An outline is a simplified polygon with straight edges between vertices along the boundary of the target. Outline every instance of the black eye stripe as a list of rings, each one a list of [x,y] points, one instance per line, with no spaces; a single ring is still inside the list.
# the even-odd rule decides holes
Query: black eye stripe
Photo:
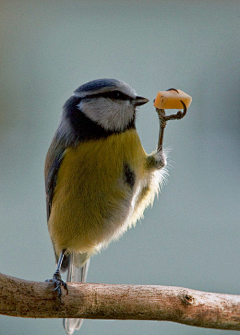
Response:
[[[133,99],[133,98],[119,91],[112,91],[103,93],[88,95],[82,99],[89,99],[103,97],[115,100],[127,100],[132,101]]]

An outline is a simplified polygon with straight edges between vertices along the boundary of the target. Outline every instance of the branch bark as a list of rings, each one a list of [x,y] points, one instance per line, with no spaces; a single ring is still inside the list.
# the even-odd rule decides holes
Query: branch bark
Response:
[[[164,286],[146,285],[128,285],[68,283],[68,293],[63,289],[62,303],[58,298],[52,282],[34,282],[23,280],[0,274],[0,314],[18,317],[37,318],[67,318],[106,319],[137,320],[149,320],[170,321],[200,327],[213,328],[217,329],[240,330],[240,296],[234,295],[203,292],[185,288]]]

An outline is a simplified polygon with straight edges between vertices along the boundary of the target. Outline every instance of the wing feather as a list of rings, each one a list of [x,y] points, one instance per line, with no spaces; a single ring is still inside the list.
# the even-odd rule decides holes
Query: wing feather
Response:
[[[58,172],[62,162],[65,150],[65,145],[64,145],[60,143],[56,140],[56,137],[54,137],[47,154],[45,164],[45,184],[46,198],[47,220],[48,222],[51,212],[51,210],[54,193],[55,188],[57,181]]]

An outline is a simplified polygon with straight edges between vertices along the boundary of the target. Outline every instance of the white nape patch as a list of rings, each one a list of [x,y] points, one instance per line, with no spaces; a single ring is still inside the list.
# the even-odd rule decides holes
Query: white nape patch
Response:
[[[102,97],[95,97],[97,98],[85,99],[79,103],[78,108],[90,119],[100,125],[106,130],[115,131],[119,131],[124,130],[129,123],[133,118],[135,111],[134,112],[135,106],[128,100],[113,100],[108,98]]]

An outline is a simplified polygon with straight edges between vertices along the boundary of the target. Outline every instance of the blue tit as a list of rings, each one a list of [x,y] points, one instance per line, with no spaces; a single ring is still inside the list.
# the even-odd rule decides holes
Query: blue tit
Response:
[[[45,178],[48,226],[50,236],[52,241],[57,263],[57,269],[52,279],[61,298],[61,286],[67,287],[59,272],[68,270],[67,281],[85,283],[90,257],[106,247],[112,240],[116,240],[129,228],[135,225],[136,221],[142,217],[144,210],[148,205],[152,204],[166,173],[166,159],[161,147],[151,154],[147,155],[141,144],[135,125],[137,108],[148,102],[148,99],[138,96],[133,88],[124,82],[113,79],[99,79],[87,83],[79,87],[64,105],[61,120],[47,154],[45,165]],[[82,320],[78,319],[63,319],[64,327],[67,333],[71,334],[81,326]]]

